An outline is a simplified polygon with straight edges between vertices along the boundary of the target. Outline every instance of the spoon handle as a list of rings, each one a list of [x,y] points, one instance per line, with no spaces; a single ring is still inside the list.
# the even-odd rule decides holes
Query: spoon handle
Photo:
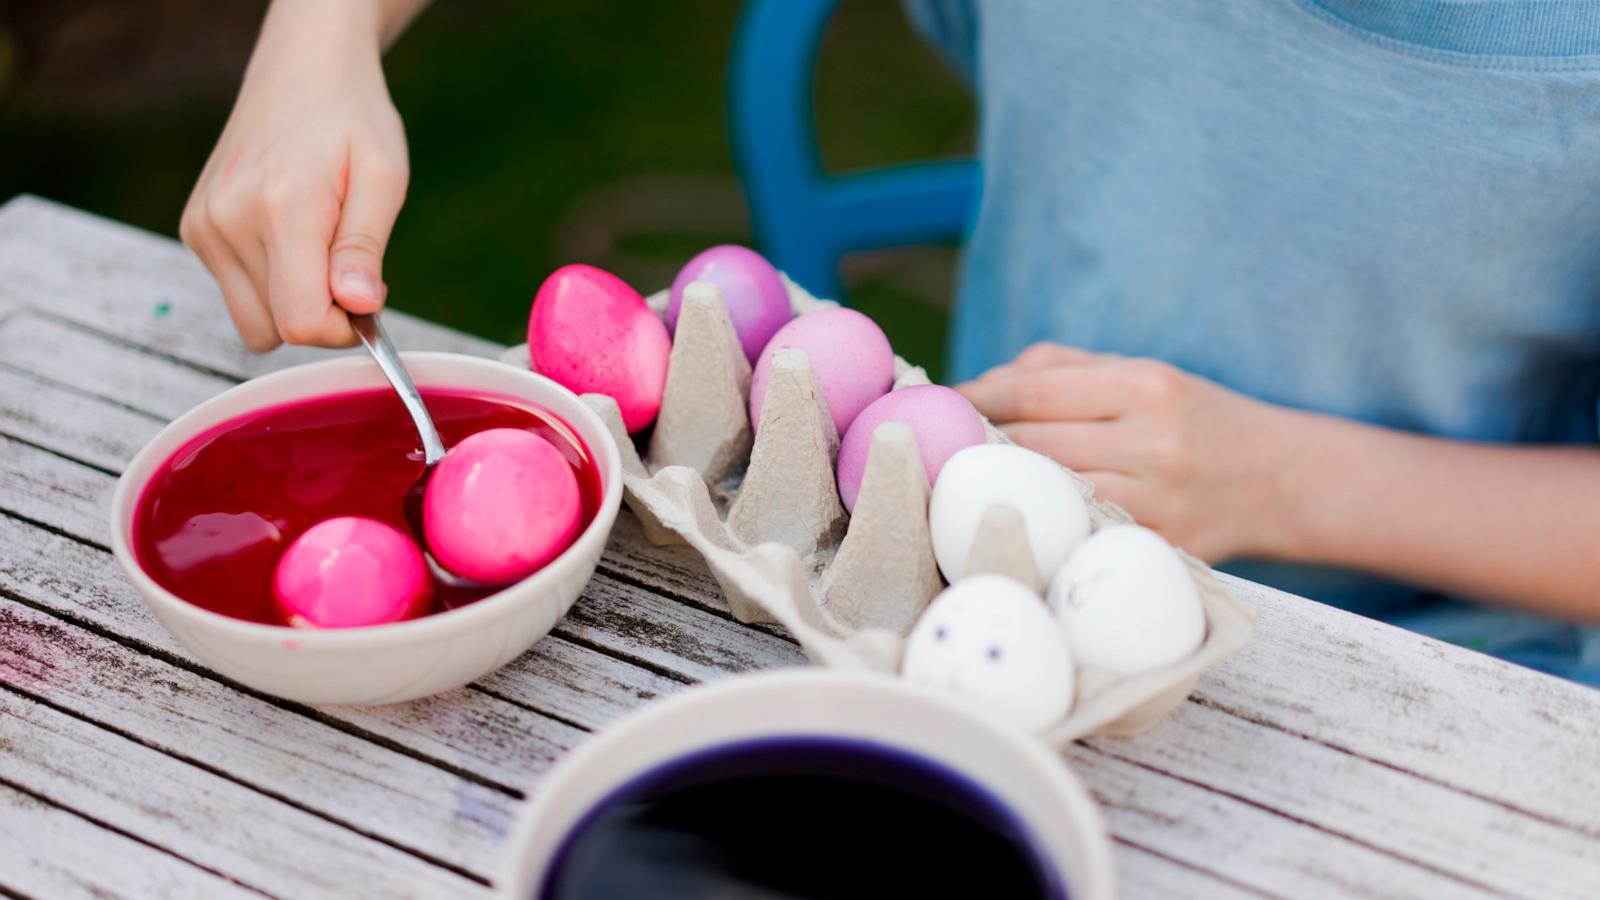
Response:
[[[418,390],[409,375],[396,349],[389,339],[376,314],[351,314],[349,318],[354,329],[404,403],[416,426],[422,440],[425,465],[430,467],[444,457],[445,449]]]

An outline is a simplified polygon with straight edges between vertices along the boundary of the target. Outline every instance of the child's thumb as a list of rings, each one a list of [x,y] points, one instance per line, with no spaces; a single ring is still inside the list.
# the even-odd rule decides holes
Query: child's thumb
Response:
[[[382,278],[382,257],[405,194],[407,178],[403,169],[374,163],[360,168],[353,159],[347,194],[329,256],[329,283],[332,296],[341,307],[353,313],[377,312],[383,305],[387,291]]]

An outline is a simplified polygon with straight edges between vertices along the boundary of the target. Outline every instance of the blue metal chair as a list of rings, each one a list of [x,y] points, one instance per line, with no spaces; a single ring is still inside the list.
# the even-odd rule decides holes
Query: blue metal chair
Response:
[[[853,250],[938,242],[963,237],[976,204],[980,175],[975,161],[938,161],[835,176],[823,172],[817,145],[810,100],[814,65],[820,40],[838,0],[748,0],[741,14],[732,48],[729,83],[730,130],[734,157],[744,183],[758,243],[772,262],[817,297],[844,298],[838,272],[840,257]]]

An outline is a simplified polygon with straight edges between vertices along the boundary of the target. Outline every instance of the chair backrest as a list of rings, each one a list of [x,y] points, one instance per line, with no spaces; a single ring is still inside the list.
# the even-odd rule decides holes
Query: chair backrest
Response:
[[[838,0],[749,0],[743,8],[733,43],[729,79],[729,111],[732,148],[750,206],[757,242],[772,261],[816,296],[843,299],[838,269],[842,255],[855,250],[945,241],[963,237],[975,207],[979,184],[978,165],[971,160],[927,162],[835,176],[824,173],[818,152],[811,105],[813,72],[819,43]]]

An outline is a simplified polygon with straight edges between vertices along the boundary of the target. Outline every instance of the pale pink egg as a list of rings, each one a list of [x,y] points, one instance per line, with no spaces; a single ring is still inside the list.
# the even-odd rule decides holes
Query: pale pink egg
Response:
[[[935,385],[919,385],[893,390],[871,403],[859,414],[842,440],[837,465],[838,484],[841,500],[848,511],[853,511],[864,473],[873,434],[881,423],[893,421],[907,425],[915,437],[930,485],[935,483],[945,462],[959,450],[986,442],[987,437],[981,416],[967,399],[951,388]]]
[[[752,376],[750,400],[751,421],[759,429],[761,413],[774,356],[780,349],[797,349],[806,353],[838,432],[842,436],[863,408],[890,390],[894,376],[894,355],[886,336],[870,318],[854,310],[830,307],[813,311],[791,321],[775,334],[764,349]]]
[[[342,516],[318,523],[295,540],[280,558],[274,574],[274,592],[278,605],[293,626],[308,628],[344,628],[375,625],[413,618],[427,612],[433,591],[422,554],[412,538],[394,527],[372,519]]]
[[[449,451],[431,475],[424,497],[424,530],[428,549],[443,567],[459,577],[486,584],[507,583],[529,575],[561,553],[577,535],[581,518],[580,490],[573,469],[555,446],[532,432],[503,428],[483,431],[466,438]]]
[[[592,266],[576,264],[562,267],[550,275],[537,291],[530,316],[528,334],[531,368],[577,393],[602,393],[615,399],[629,433],[640,431],[653,422],[660,408],[672,342],[665,323],[650,309],[638,292],[614,275]]]

